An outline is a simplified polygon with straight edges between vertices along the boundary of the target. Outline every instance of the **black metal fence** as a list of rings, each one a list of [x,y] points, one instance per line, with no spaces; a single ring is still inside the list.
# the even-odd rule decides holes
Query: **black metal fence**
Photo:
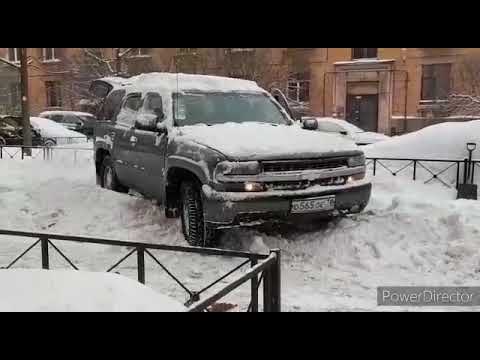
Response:
[[[453,159],[397,158],[373,157],[369,157],[366,164],[368,169],[372,169],[372,175],[376,176],[380,168],[385,170],[393,176],[404,173],[408,170],[412,171],[412,181],[420,180],[419,171],[422,171],[425,176],[422,180],[426,184],[435,181],[449,188],[458,188],[459,184],[470,182],[475,183],[475,169],[480,166],[480,160],[475,160],[463,159],[465,160]]]
[[[0,230],[0,235],[16,238],[30,238],[36,240],[9,263],[0,269],[10,269],[21,259],[39,245],[41,252],[41,268],[50,269],[50,256],[51,249],[61,256],[72,269],[79,270],[78,266],[54,242],[70,242],[111,246],[125,248],[129,252],[104,271],[109,272],[114,270],[127,259],[136,254],[136,260],[137,280],[144,285],[147,277],[145,263],[146,258],[151,260],[188,294],[189,299],[185,304],[190,312],[208,312],[212,305],[242,285],[250,281],[250,302],[247,309],[248,312],[259,312],[259,288],[263,282],[263,312],[281,312],[281,264],[280,249],[271,250],[270,254],[261,254],[230,250],[154,244],[86,237],[5,230]],[[197,291],[190,289],[151,252],[157,250],[172,252],[189,253],[203,255],[220,256],[243,259],[240,264],[208,285]],[[201,300],[200,296],[217,284],[246,266],[250,264],[250,268],[244,274],[213,294]]]
[[[55,146],[51,147],[43,146],[26,146],[4,145],[0,145],[0,160],[4,159],[15,160],[25,160],[26,158],[31,159],[53,160],[57,158],[56,154],[63,154],[62,156],[68,152],[71,159],[75,164],[82,156],[93,160],[93,147],[89,147],[89,143],[85,143],[82,147]]]

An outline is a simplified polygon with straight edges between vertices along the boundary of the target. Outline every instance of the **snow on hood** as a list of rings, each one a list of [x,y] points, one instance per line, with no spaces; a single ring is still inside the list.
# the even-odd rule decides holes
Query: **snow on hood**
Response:
[[[276,125],[256,123],[227,123],[210,126],[201,125],[182,127],[178,129],[177,141],[192,141],[215,149],[231,159],[240,160],[255,160],[301,158],[312,158],[333,153],[359,151],[358,147],[350,140],[340,138],[334,135],[313,131],[305,130],[297,126]]]
[[[463,159],[469,156],[466,147],[466,142],[474,142],[478,144],[478,149],[473,155],[474,158],[480,158],[480,120],[465,122],[448,122],[430,126],[415,132],[400,136],[391,138],[388,140],[366,146],[363,149],[368,157],[412,158],[449,159]]]
[[[0,299],[0,312],[182,312],[187,310],[184,306],[171,298],[157,293],[151,289],[126,277],[108,273],[99,273],[65,270],[30,270],[17,269],[13,270],[1,270],[0,275],[0,285],[2,292]]]

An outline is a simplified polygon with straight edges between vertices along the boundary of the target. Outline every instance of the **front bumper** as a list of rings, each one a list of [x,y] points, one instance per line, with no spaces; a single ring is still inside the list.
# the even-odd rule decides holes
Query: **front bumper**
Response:
[[[331,215],[337,213],[352,213],[359,212],[365,208],[369,201],[371,194],[371,183],[365,179],[348,185],[338,186],[314,186],[305,190],[291,191],[272,191],[253,193],[243,193],[221,192],[216,191],[207,185],[203,185],[204,216],[206,222],[217,227],[249,226],[272,220],[285,220],[289,218],[309,216],[313,214],[291,214],[291,208],[292,200],[307,199],[322,196],[335,195],[335,209],[325,212],[317,212],[312,215]]]

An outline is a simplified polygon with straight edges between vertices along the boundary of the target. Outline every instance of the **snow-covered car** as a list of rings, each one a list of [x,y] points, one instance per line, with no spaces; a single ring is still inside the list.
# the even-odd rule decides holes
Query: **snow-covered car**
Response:
[[[360,212],[367,206],[371,191],[371,182],[365,178],[365,154],[352,142],[334,135],[310,130],[307,123],[304,128],[297,126],[282,106],[266,91],[251,81],[213,76],[159,73],[135,76],[129,85],[120,85],[107,79],[100,79],[93,82],[90,89],[93,95],[104,97],[95,130],[95,161],[98,184],[107,189],[122,192],[132,189],[164,204],[167,217],[181,217],[185,239],[193,246],[213,245],[217,229],[257,225],[266,221],[304,218],[309,215],[326,216]]]
[[[59,145],[77,143],[82,143],[87,141],[87,137],[83,134],[70,130],[55,122],[51,120],[44,118],[35,117],[31,117],[30,120],[32,128],[42,135],[42,137],[52,139]]]
[[[337,134],[348,138],[354,141],[358,145],[366,145],[375,143],[383,141],[390,139],[390,137],[386,135],[379,133],[373,132],[369,132],[365,131],[351,123],[344,120],[334,118],[326,117],[316,118],[318,125],[318,131]],[[307,119],[310,117],[305,117],[302,119]]]
[[[0,295],[0,312],[185,312],[186,308],[182,304],[147,287],[135,281],[116,274],[63,270],[38,270],[10,269],[0,271],[0,287],[2,291]]]
[[[57,110],[55,111],[46,111],[39,114],[38,117],[43,118],[49,119],[71,130],[84,134],[88,136],[92,136],[95,123],[96,119],[94,115],[87,113],[83,112],[71,111],[61,111]]]
[[[23,130],[22,117],[18,116],[8,115],[2,115],[0,118],[0,145],[10,145],[14,146],[23,145],[24,141],[23,136]],[[32,146],[56,146],[56,141],[52,138],[47,136],[47,137],[42,136],[35,128],[31,129]]]

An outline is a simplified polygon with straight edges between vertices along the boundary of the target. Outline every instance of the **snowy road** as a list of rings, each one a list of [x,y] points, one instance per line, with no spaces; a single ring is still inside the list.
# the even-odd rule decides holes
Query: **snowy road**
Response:
[[[313,224],[296,228],[288,227],[265,230],[232,230],[224,234],[221,241],[222,247],[266,252],[270,248],[278,247],[282,249],[282,301],[284,311],[381,310],[399,310],[376,307],[376,286],[418,285],[473,286],[480,283],[480,205],[474,201],[454,200],[456,193],[439,185],[424,185],[420,182],[414,183],[405,179],[383,175],[375,178],[372,201],[364,214],[334,221],[328,224]],[[185,245],[178,221],[164,218],[162,209],[146,200],[105,191],[96,187],[93,167],[88,159],[78,156],[76,163],[57,157],[55,161],[28,160],[24,161],[0,160],[0,229],[29,230]],[[188,285],[197,290],[241,262],[237,260],[192,255],[158,254],[161,260]],[[58,244],[84,270],[104,270],[121,258],[126,252],[117,248],[71,244]],[[182,301],[186,300],[186,294],[152,263],[148,261],[147,284]],[[3,237],[0,242],[0,267],[9,262],[31,242]],[[244,307],[248,302],[248,285],[231,294],[227,299]],[[38,249],[19,262],[17,267],[38,268],[40,264]],[[119,271],[134,278],[133,260]],[[52,262],[53,267],[67,267],[59,257]]]

